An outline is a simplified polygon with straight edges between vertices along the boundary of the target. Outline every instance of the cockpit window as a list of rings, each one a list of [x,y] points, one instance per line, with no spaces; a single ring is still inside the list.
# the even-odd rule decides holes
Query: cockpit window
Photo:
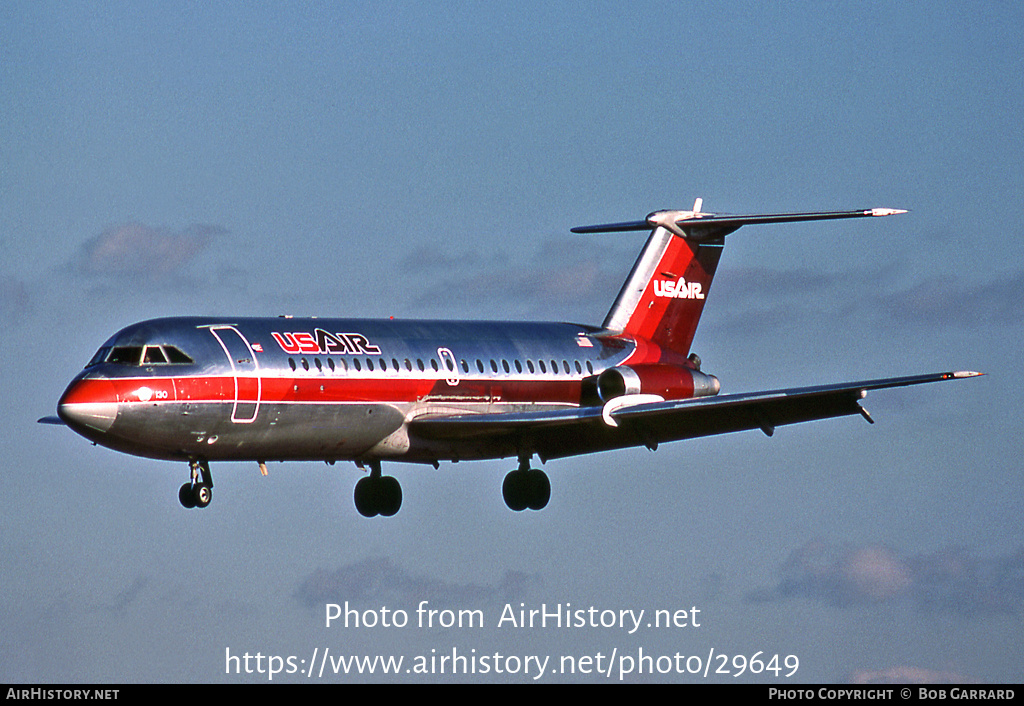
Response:
[[[90,367],[103,363],[112,349],[109,347],[101,347],[96,353],[86,366],[86,367]]]
[[[159,346],[147,346],[143,358],[143,363],[148,364],[163,364],[168,362],[163,352]]]
[[[141,346],[126,346],[122,347],[114,347],[106,361],[109,363],[131,365],[139,365],[143,349]]]
[[[164,345],[163,348],[169,362],[173,364],[191,364],[194,362],[192,358],[182,351],[174,346]]]
[[[129,365],[194,364],[193,359],[178,348],[170,345],[149,345],[147,346],[127,346],[103,347],[96,353],[86,367],[90,367],[102,363]]]

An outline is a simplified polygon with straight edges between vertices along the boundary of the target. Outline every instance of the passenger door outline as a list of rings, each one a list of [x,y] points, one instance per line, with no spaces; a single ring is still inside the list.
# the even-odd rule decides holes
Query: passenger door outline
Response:
[[[235,397],[230,420],[235,423],[251,423],[255,421],[261,404],[262,384],[258,363],[251,345],[236,327],[231,325],[219,325],[209,327],[211,332],[220,344],[231,365],[235,391]]]

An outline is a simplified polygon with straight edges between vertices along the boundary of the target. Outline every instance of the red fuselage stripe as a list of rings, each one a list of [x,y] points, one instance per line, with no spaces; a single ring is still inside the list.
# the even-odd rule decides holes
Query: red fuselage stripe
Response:
[[[443,379],[406,378],[397,375],[393,378],[319,377],[294,378],[238,376],[238,401],[260,402],[265,404],[346,403],[380,402],[387,403],[409,403],[428,397],[442,397],[452,402],[463,400],[468,402],[491,401],[533,403],[580,404],[580,381],[575,379],[461,379],[453,386]],[[232,402],[236,400],[236,378],[232,376],[197,376],[193,377],[150,377],[83,379],[71,389],[62,402],[68,404],[106,402]]]

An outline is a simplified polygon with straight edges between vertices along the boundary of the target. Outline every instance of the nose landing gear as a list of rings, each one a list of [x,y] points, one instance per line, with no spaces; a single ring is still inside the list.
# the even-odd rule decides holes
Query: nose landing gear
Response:
[[[212,492],[213,482],[208,462],[204,460],[200,461],[190,461],[191,480],[180,487],[178,495],[180,504],[186,508],[206,508],[212,500]]]

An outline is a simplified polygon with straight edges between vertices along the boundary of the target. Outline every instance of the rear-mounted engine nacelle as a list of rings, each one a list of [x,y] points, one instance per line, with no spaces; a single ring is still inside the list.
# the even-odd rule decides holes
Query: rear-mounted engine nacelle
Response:
[[[665,399],[681,399],[717,395],[720,389],[720,384],[717,378],[688,368],[676,366],[655,364],[651,365],[619,366],[604,371],[596,379],[597,394],[602,403],[621,396],[636,394],[650,394],[657,395]]]

